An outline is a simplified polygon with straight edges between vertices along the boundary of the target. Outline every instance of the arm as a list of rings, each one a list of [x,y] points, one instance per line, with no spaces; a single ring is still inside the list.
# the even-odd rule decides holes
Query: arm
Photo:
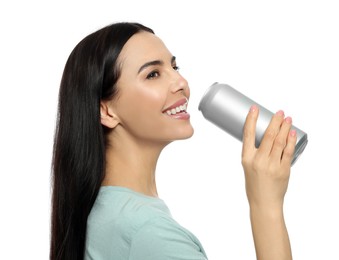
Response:
[[[250,217],[257,259],[262,260],[287,260],[292,259],[291,249],[287,230],[284,219],[283,210],[283,203],[288,184],[290,173],[290,169],[296,142],[296,132],[290,130],[291,126],[291,118],[285,118],[282,111],[277,112],[272,118],[271,122],[266,131],[263,139],[259,148],[255,148],[255,134],[256,122],[259,112],[257,107],[253,106],[250,111],[247,117],[244,129],[242,160],[245,175],[246,191],[250,208]]]

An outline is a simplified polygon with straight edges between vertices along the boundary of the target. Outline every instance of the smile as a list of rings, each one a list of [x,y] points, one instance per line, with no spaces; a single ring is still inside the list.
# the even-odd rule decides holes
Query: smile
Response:
[[[183,98],[164,110],[163,113],[165,113],[170,116],[173,115],[175,115],[179,113],[185,113],[187,112],[187,108],[188,102],[187,98]]]
[[[187,108],[187,102],[186,104],[178,106],[169,110],[165,111],[168,115],[174,115],[181,112],[186,112]]]

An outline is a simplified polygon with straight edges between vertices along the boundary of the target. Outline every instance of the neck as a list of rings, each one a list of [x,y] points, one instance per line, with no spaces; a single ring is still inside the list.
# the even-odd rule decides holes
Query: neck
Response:
[[[122,186],[144,194],[150,196],[157,197],[158,195],[156,185],[156,177],[155,179],[156,166],[158,159],[162,150],[166,144],[156,143],[150,143],[146,141],[137,140],[132,138],[120,138],[109,138],[111,139],[107,148],[106,149],[106,168],[105,177],[102,183],[103,186]]]

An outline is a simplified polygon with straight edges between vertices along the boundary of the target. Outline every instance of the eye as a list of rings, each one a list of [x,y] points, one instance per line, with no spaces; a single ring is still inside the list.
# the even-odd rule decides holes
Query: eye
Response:
[[[152,72],[148,74],[146,78],[149,79],[154,79],[160,76],[160,75],[158,71],[152,71]]]
[[[180,69],[181,68],[176,65],[174,65],[173,68],[174,70],[179,71]]]

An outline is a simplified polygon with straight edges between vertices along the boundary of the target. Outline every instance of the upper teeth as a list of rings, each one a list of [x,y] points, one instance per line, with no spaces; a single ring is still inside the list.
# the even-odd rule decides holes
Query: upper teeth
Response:
[[[178,113],[182,111],[185,111],[186,113],[187,107],[187,103],[183,104],[185,105],[181,105],[177,107],[167,110],[166,113],[169,115],[176,115],[174,114]]]

